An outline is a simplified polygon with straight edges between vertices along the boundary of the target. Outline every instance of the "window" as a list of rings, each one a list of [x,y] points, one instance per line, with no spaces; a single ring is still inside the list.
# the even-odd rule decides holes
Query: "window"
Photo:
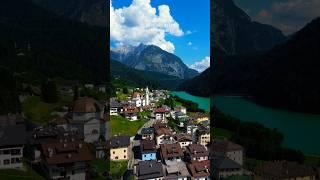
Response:
[[[118,156],[116,156],[115,159],[118,159]]]
[[[126,158],[126,155],[124,155],[124,158]]]
[[[115,154],[115,151],[113,151],[113,154]]]
[[[147,157],[147,155],[144,155],[144,157]]]
[[[20,155],[21,154],[21,150],[19,149],[12,149],[11,151],[11,155]]]
[[[3,150],[3,154],[10,154],[10,150]]]
[[[126,150],[123,151],[126,152]]]
[[[10,163],[10,159],[6,159],[4,160],[3,161],[4,166],[5,165],[9,165]]]
[[[97,129],[93,129],[92,132],[92,134],[98,134],[99,133]]]
[[[20,159],[18,158],[11,158],[11,164],[20,163]]]

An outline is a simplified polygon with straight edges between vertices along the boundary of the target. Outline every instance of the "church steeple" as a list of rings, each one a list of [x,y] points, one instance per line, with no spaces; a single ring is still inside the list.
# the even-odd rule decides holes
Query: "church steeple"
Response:
[[[146,90],[146,105],[149,105],[150,104],[149,95],[149,90],[147,85]]]

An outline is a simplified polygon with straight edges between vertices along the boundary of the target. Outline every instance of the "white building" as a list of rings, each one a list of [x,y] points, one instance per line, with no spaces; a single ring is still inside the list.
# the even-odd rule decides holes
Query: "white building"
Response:
[[[26,141],[26,133],[25,126],[23,125],[10,125],[6,126],[0,126],[0,169],[22,169],[23,167],[23,161],[22,163],[24,145]]]
[[[243,152],[243,148],[242,146],[227,140],[219,139],[215,139],[213,142],[214,155],[217,156],[225,157],[232,160],[241,165],[243,165],[243,156],[244,156]]]
[[[72,108],[68,114],[66,118],[68,118],[69,123],[68,124],[68,129],[73,130],[78,130],[84,137],[84,141],[87,142],[92,143],[98,141],[99,137],[101,136],[107,138],[107,133],[108,125],[105,118],[104,113],[104,108],[102,105],[92,98],[86,97],[79,97],[73,104]]]

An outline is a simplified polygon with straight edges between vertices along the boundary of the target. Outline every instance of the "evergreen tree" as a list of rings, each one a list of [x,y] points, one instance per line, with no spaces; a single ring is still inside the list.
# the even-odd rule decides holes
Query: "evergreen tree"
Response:
[[[45,102],[50,103],[56,103],[58,100],[58,93],[57,86],[55,82],[51,80],[47,80],[49,81],[44,82],[41,87],[41,92],[42,98]]]
[[[128,94],[128,88],[126,87],[123,88],[123,93],[126,94]]]
[[[17,113],[21,111],[21,107],[17,90],[17,83],[15,79],[11,73],[7,70],[3,68],[0,67],[0,114]]]
[[[76,84],[73,88],[73,99],[74,101],[78,99],[80,95],[79,89],[77,85]]]

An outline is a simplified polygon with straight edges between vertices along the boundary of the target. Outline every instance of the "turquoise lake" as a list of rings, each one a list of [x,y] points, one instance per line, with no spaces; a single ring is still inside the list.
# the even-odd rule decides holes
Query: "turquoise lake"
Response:
[[[320,154],[320,115],[311,114],[294,112],[283,110],[275,109],[259,105],[242,97],[234,96],[216,96],[213,101],[213,103],[218,109],[224,113],[239,119],[242,121],[256,122],[260,123],[269,128],[275,128],[279,130],[284,136],[284,146],[299,150],[305,153],[310,154]],[[174,91],[170,94],[175,95],[181,98],[192,101],[198,104],[200,108],[209,111],[210,103],[210,98],[194,96],[182,91]]]
[[[197,96],[194,96],[183,91],[172,91],[171,93],[172,95],[176,95],[181,98],[187,100],[189,100],[198,104],[200,109],[202,109],[206,111],[209,111],[210,109],[210,98],[201,97]]]
[[[241,120],[244,121],[258,122],[269,128],[275,128],[284,134],[284,145],[288,147],[300,150],[305,153],[312,154],[320,154],[320,115],[307,114],[275,109],[270,108],[258,105],[246,99],[241,97],[223,96],[216,96],[213,101],[214,105],[221,111],[226,114],[228,114]]]

